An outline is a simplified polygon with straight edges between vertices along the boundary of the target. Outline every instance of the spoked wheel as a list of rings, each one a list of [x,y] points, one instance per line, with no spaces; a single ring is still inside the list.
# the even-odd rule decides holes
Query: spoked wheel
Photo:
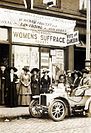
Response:
[[[66,115],[66,107],[65,103],[61,100],[54,100],[52,104],[50,106],[48,110],[48,113],[51,118],[55,121],[60,121],[64,119]]]
[[[87,114],[88,117],[91,117],[91,103],[90,101],[89,106]]]
[[[42,111],[41,111],[37,108],[38,104],[38,100],[32,100],[29,106],[29,111],[31,116],[38,118],[42,117]]]

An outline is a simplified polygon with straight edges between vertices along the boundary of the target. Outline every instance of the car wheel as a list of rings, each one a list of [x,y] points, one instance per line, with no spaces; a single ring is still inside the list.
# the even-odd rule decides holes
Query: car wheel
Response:
[[[91,117],[91,103],[90,101],[89,106],[87,114],[88,117]]]
[[[41,111],[37,108],[38,104],[38,100],[32,100],[29,106],[29,112],[31,116],[39,118],[42,117],[42,111]]]
[[[48,111],[49,116],[55,121],[60,121],[64,119],[66,115],[66,107],[65,103],[61,100],[57,100],[59,99],[55,100],[54,100],[52,104],[49,106]]]

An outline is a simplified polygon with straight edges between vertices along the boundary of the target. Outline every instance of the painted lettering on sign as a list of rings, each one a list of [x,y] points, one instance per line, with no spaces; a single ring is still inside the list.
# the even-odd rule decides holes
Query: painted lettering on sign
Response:
[[[49,41],[56,42],[65,43],[65,38],[63,37],[53,36],[49,36],[41,35],[40,38],[41,36],[41,40]]]
[[[27,43],[37,44],[42,45],[40,44],[44,45],[48,45],[59,46],[65,47],[65,46],[67,42],[67,40],[66,35],[62,34],[54,33],[38,31],[31,30],[17,29],[13,28],[12,31],[12,42]]]
[[[67,45],[69,45],[78,44],[79,42],[79,35],[78,31],[74,31],[73,33],[67,34]]]
[[[14,37],[19,38],[32,39],[37,39],[37,34],[30,33],[18,32],[13,32]]]

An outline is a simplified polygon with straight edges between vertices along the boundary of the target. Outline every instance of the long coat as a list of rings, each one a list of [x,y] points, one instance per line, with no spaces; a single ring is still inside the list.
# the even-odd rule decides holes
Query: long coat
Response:
[[[9,71],[6,75],[6,83],[5,96],[5,102],[6,106],[13,107],[17,106],[18,102],[18,99],[16,86],[16,82],[18,78],[16,74],[13,75],[13,79],[12,83],[10,77],[10,73]]]
[[[39,76],[38,75],[34,76],[36,75],[32,75],[31,78],[31,87],[32,95],[39,95],[40,93],[40,83]]]
[[[5,95],[5,92],[6,80],[5,81],[6,77],[6,73],[5,70],[3,74],[1,70],[0,71],[0,104],[4,104],[5,102],[5,97],[4,99]]]
[[[80,83],[81,78],[79,77],[73,80],[75,81],[73,82],[74,88],[78,87]]]
[[[41,79],[41,87],[42,85],[41,89],[41,93],[47,93],[50,85],[51,84],[51,80],[49,76],[48,74],[46,79],[44,75]]]

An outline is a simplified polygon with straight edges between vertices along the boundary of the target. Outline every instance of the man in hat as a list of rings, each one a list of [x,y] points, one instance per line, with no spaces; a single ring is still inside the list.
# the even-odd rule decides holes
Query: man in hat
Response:
[[[31,71],[31,75],[32,73],[31,78],[31,85],[32,95],[39,95],[40,93],[40,85],[39,72],[40,70],[37,68],[33,68]]]

